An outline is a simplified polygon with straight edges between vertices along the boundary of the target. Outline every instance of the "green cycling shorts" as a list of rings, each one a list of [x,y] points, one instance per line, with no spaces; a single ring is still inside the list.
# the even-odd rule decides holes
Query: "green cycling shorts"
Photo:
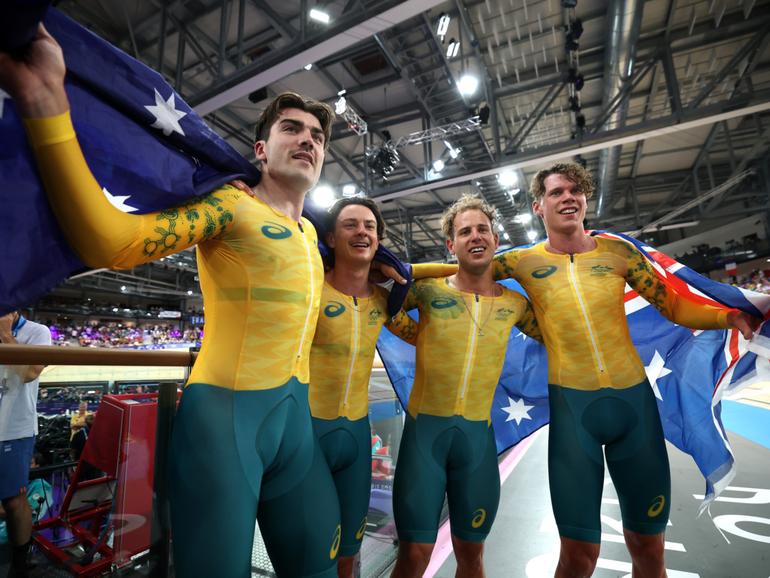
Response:
[[[173,427],[169,467],[170,497],[175,573],[180,578],[214,577],[245,578],[251,576],[251,556],[256,519],[277,577],[336,577],[336,559],[340,543],[340,515],[334,483],[313,432],[307,398],[308,386],[293,378],[281,387],[265,390],[235,391],[203,383],[192,383],[185,388]]]
[[[599,544],[601,537],[600,511],[604,479],[604,457],[618,496],[624,529],[643,534],[658,534],[664,532],[669,518],[671,490],[669,463],[660,419],[655,398],[650,384],[646,381],[626,389],[603,388],[595,391],[585,391],[549,384],[550,421],[548,457],[550,491],[553,509],[560,536]]]
[[[491,529],[498,508],[500,493],[500,482],[496,446],[493,429],[486,421],[471,421],[459,416],[446,417],[421,414],[414,418],[407,414],[397,462],[394,484],[394,516],[399,539],[406,542],[435,543],[445,495],[448,501],[451,531],[455,537],[468,542],[483,542]]]

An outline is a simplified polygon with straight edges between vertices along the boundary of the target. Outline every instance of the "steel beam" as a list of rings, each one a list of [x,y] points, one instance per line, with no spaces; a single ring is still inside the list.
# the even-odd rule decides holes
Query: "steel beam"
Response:
[[[442,188],[464,183],[487,176],[494,175],[505,169],[515,170],[533,166],[542,166],[554,161],[596,151],[610,147],[667,135],[735,118],[770,110],[770,94],[764,92],[753,101],[759,103],[737,108],[735,102],[722,105],[713,105],[701,108],[698,112],[685,115],[683,122],[676,124],[671,116],[663,117],[613,130],[586,138],[578,148],[572,140],[540,148],[536,151],[527,151],[494,167],[467,174],[452,175],[426,183],[418,183],[399,189],[386,191],[374,199],[380,202],[432,189]]]
[[[188,100],[198,114],[205,115],[258,89],[271,84],[302,68],[308,63],[317,62],[364,39],[371,36],[379,30],[384,30],[412,17],[441,3],[441,0],[408,0],[401,2],[394,0],[383,0],[367,15],[356,13],[344,15],[326,30],[316,36],[297,43],[287,50],[280,50],[268,54],[263,58],[234,72],[218,85],[203,90]]]
[[[757,31],[752,38],[738,51],[731,58],[709,82],[705,85],[694,99],[688,104],[688,109],[693,110],[697,108],[709,95],[727,76],[735,71],[738,65],[743,59],[756,54],[758,49],[762,44],[765,37],[768,33],[767,29]]]
[[[518,150],[521,145],[548,109],[564,88],[565,84],[562,82],[551,86],[536,106],[533,112],[522,125],[517,132],[512,138],[509,145],[505,149],[505,154]]]

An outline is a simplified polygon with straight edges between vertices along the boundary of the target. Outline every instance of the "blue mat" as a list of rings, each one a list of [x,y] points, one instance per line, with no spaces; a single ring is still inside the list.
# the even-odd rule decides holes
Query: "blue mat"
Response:
[[[722,404],[722,418],[724,426],[728,431],[733,432],[765,447],[770,448],[770,410],[740,402],[724,400]]]

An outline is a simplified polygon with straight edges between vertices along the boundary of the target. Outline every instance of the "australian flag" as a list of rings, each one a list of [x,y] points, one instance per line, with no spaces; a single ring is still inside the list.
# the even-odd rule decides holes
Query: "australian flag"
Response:
[[[750,343],[736,330],[694,331],[672,323],[626,285],[625,308],[631,334],[656,397],[666,438],[681,450],[692,456],[706,481],[705,507],[726,487],[735,474],[734,458],[721,418],[721,400],[744,386],[757,381],[770,379],[770,323],[764,323]],[[491,413],[498,451],[502,452],[548,423],[547,355],[544,346],[513,328],[502,373],[494,396]],[[631,244],[648,259],[659,278],[682,298],[698,303],[741,310],[764,319],[770,316],[770,297],[710,280],[661,253],[628,236],[595,231],[594,234],[622,240]],[[413,384],[415,365],[414,347],[401,341],[388,331],[383,331],[378,344],[380,355],[400,400],[405,408]],[[513,280],[505,280],[503,284],[526,295],[522,287]]]
[[[192,197],[209,192],[232,179],[259,180],[259,171],[211,130],[170,87],[161,76],[74,22],[55,9],[50,9],[44,20],[45,26],[62,47],[67,69],[65,86],[70,101],[73,123],[88,165],[112,203],[127,212],[145,213],[175,206]],[[0,246],[2,273],[0,280],[0,314],[31,303],[72,274],[86,268],[69,247],[49,206],[24,130],[11,99],[0,92],[0,206],[4,241]]]
[[[260,179],[260,172],[205,124],[159,74],[90,32],[55,9],[49,9],[43,21],[47,29],[62,47],[67,69],[65,85],[71,106],[71,116],[85,159],[108,199],[124,212],[147,213],[175,206],[193,197],[207,193],[236,178],[254,184]],[[74,273],[84,270],[85,266],[69,247],[49,206],[24,129],[11,99],[0,90],[0,207],[0,229],[5,234],[0,249],[0,314],[32,303]],[[38,24],[25,11],[12,11],[3,17],[24,16],[25,34],[10,26],[23,43],[31,38]],[[378,253],[378,259],[394,266],[403,276],[408,277],[408,270],[384,247]],[[306,206],[304,214],[319,229],[319,239],[323,239],[324,218],[318,211]],[[394,296],[389,307],[397,311],[401,303]],[[400,299],[405,295],[403,286],[398,286]]]

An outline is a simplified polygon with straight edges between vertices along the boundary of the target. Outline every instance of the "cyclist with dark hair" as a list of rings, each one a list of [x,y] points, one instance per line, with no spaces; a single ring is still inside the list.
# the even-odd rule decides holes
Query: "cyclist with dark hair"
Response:
[[[313,433],[308,403],[309,357],[321,299],[324,273],[314,227],[301,216],[306,193],[318,182],[335,115],[327,105],[288,92],[277,97],[258,120],[254,152],[263,174],[252,195],[228,185],[180,206],[149,214],[126,214],[109,204],[84,159],[72,123],[64,87],[65,63],[58,44],[41,25],[36,37],[21,55],[0,54],[0,86],[11,95],[24,121],[50,202],[69,242],[82,261],[91,267],[130,268],[197,245],[198,272],[206,309],[205,339],[183,394],[173,429],[170,458],[171,512],[176,576],[249,576],[256,517],[278,577],[334,577],[340,537],[339,512],[333,481]]]

